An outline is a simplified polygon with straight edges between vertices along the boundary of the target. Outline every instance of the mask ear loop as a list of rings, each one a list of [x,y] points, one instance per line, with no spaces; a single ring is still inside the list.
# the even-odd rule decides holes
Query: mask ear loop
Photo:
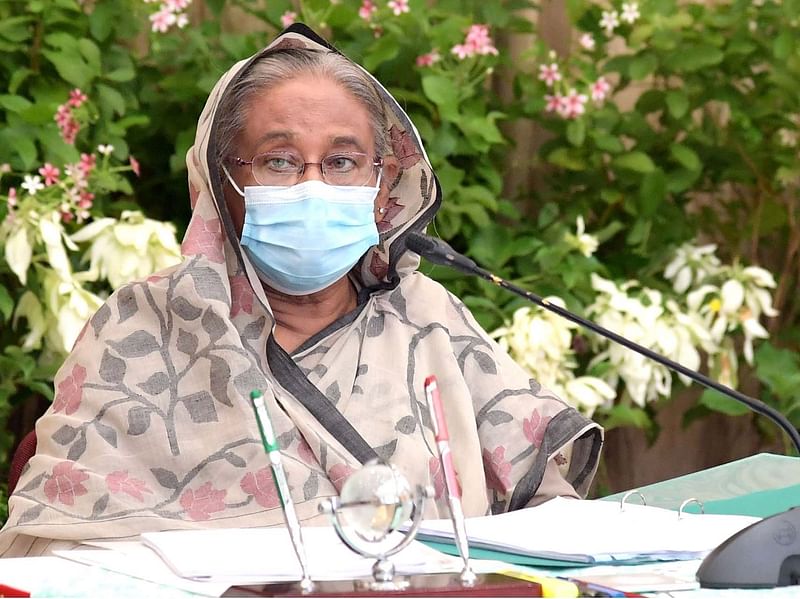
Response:
[[[225,165],[220,165],[232,186],[235,190],[240,196],[245,197],[244,193],[241,189],[236,183],[230,174],[228,170]]]

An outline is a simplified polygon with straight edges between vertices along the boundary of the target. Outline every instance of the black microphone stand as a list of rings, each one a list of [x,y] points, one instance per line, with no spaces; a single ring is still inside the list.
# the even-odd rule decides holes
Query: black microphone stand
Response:
[[[763,402],[728,387],[704,375],[597,324],[581,317],[480,267],[471,259],[455,251],[445,242],[439,239],[416,233],[409,233],[405,239],[406,247],[433,263],[454,268],[468,274],[477,276],[526,299],[541,307],[634,351],[674,371],[684,375],[702,385],[744,404],[753,411],[770,419],[788,434],[796,450],[800,455],[800,432],[777,410]]]
[[[703,560],[695,575],[703,588],[765,588],[800,584],[800,551],[795,540],[800,529],[800,506],[784,512],[772,515],[745,528],[722,543]],[[570,312],[477,266],[474,261],[458,253],[442,240],[411,232],[406,236],[406,248],[434,263],[451,267],[471,275],[475,275],[527,299],[535,304],[651,359],[664,366],[746,405],[752,410],[765,416],[780,426],[790,437],[796,449],[800,454],[800,433],[780,412],[760,401],[728,387],[605,328]]]

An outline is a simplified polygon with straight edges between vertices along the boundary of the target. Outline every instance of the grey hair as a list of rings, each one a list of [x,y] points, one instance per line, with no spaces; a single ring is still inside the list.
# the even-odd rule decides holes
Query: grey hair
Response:
[[[367,110],[370,117],[377,157],[382,157],[389,152],[388,131],[388,121],[384,104],[370,76],[354,63],[338,53],[304,48],[280,48],[267,52],[251,65],[246,74],[236,81],[228,91],[217,110],[216,157],[219,165],[223,165],[233,152],[234,140],[246,125],[246,108],[253,96],[264,90],[302,75],[310,74],[329,78],[340,85],[357,99]]]

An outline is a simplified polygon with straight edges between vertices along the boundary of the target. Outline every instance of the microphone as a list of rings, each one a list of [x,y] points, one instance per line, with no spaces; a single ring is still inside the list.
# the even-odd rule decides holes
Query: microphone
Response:
[[[795,553],[794,544],[780,544],[778,538],[790,531],[800,530],[800,507],[796,507],[750,525],[724,542],[706,557],[697,572],[700,585],[707,588],[728,588],[735,587],[752,588],[794,585],[800,581],[800,553]],[[451,267],[471,275],[475,275],[526,299],[537,305],[619,344],[732,399],[742,403],[755,412],[768,418],[786,432],[800,454],[800,433],[779,411],[759,400],[739,392],[612,331],[550,302],[482,268],[440,239],[412,232],[405,237],[406,248],[435,264]]]
[[[793,541],[784,543],[781,539],[794,539],[800,527],[800,505],[751,524],[722,543],[703,560],[696,574],[702,588],[759,588],[794,585],[800,581],[800,556]],[[451,267],[468,274],[480,277],[531,301],[537,305],[611,340],[699,383],[744,404],[753,411],[770,419],[788,434],[800,454],[800,433],[779,411],[759,400],[743,394],[584,318],[547,301],[534,293],[521,288],[478,266],[470,259],[458,253],[443,240],[412,232],[405,237],[406,248],[435,264]]]
[[[475,275],[526,299],[537,305],[638,353],[708,388],[719,392],[745,405],[753,411],[768,418],[787,433],[800,454],[800,432],[777,410],[763,402],[724,385],[702,374],[616,333],[550,302],[531,292],[521,288],[480,267],[472,260],[456,251],[443,240],[412,232],[405,237],[405,244],[408,249],[435,264],[447,266],[471,275]]]

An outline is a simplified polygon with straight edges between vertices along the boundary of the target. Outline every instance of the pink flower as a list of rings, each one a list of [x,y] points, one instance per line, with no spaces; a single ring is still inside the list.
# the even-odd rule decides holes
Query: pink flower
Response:
[[[545,95],[546,104],[545,109],[548,112],[560,112],[563,100],[563,96],[557,93],[554,95]]]
[[[219,218],[204,219],[198,213],[191,220],[187,233],[181,247],[184,256],[202,255],[213,262],[221,264],[225,261],[223,253],[223,239]]]
[[[241,489],[249,495],[253,496],[256,502],[263,507],[268,508],[273,508],[280,505],[280,501],[271,471],[268,466],[259,470],[255,473],[249,472],[241,479],[240,484]]]
[[[507,493],[511,487],[509,476],[512,466],[510,462],[505,461],[505,447],[499,445],[492,453],[483,448],[483,462],[485,470],[485,474],[488,487],[502,493]]]
[[[81,153],[80,161],[78,167],[86,178],[96,166],[96,156],[92,154]]]
[[[543,418],[537,410],[533,410],[529,419],[523,419],[523,432],[525,436],[536,448],[540,447],[543,440],[546,429],[552,417],[548,416]]]
[[[75,463],[71,461],[64,461],[54,467],[50,476],[44,485],[44,492],[48,500],[52,503],[57,501],[66,505],[73,506],[75,497],[87,494],[87,489],[82,483],[89,478],[88,474],[82,471],[74,469]]]
[[[589,98],[584,94],[578,94],[575,89],[571,89],[568,95],[563,98],[562,112],[559,113],[566,118],[576,118],[585,112],[585,105]]]
[[[248,314],[252,314],[253,302],[254,293],[246,276],[242,275],[238,275],[230,279],[231,293],[231,316],[232,318],[243,312]]]
[[[603,78],[605,77],[601,77],[591,85],[591,96],[593,100],[597,102],[601,102],[607,97],[608,93],[611,89],[610,84]]]
[[[429,67],[442,59],[438,52],[434,50],[432,52],[418,56],[416,59],[416,65],[420,67]]]
[[[404,13],[408,13],[410,10],[408,0],[390,0],[388,3],[388,7],[392,10],[395,16],[398,16]]]
[[[63,223],[68,223],[74,220],[74,216],[71,212],[63,210],[61,210],[60,213],[60,217]]]
[[[73,366],[71,373],[58,384],[56,395],[53,404],[53,409],[56,413],[64,410],[67,415],[73,414],[79,407],[82,400],[82,388],[86,378],[86,369],[77,364]]]
[[[172,25],[176,23],[177,19],[176,15],[172,12],[169,9],[166,5],[162,5],[162,9],[155,13],[151,14],[149,18],[151,22],[151,28],[153,32],[158,32],[165,33]]]
[[[494,55],[498,55],[498,50],[494,47],[493,42],[488,32],[488,25],[476,24],[471,26],[466,35],[464,44],[459,44],[453,47],[451,51],[454,54],[461,60],[474,55],[486,55],[490,54]]]
[[[588,51],[593,51],[595,48],[595,41],[592,35],[588,34],[589,33],[584,33],[579,39],[579,43],[581,47]]]
[[[292,11],[286,11],[280,18],[283,27],[285,28],[290,26],[296,21],[297,17],[297,13]]]
[[[164,5],[170,10],[175,13],[179,12],[189,7],[191,0],[165,0]]]
[[[440,499],[446,494],[446,488],[444,476],[444,472],[441,466],[441,462],[440,458],[436,456],[432,456],[429,460],[428,468],[429,470],[429,474],[433,482],[435,493],[435,499]],[[456,481],[458,488],[458,494],[461,495],[462,488],[456,472]]]
[[[85,210],[89,208],[93,205],[93,201],[95,197],[95,194],[84,190],[81,190],[78,202],[78,207]]]
[[[13,207],[17,206],[17,193],[16,188],[12,187],[8,189],[8,195],[7,200],[8,206]]]
[[[548,87],[552,87],[556,81],[561,81],[562,76],[556,63],[552,63],[549,65],[544,64],[539,66],[539,79],[545,82]]]
[[[328,477],[336,489],[340,492],[342,486],[346,480],[355,470],[348,465],[339,463],[333,466],[328,471]]]
[[[129,157],[130,165],[130,166],[132,170],[137,177],[141,177],[140,164],[132,155]]]
[[[145,482],[139,479],[129,477],[128,471],[116,471],[107,475],[105,479],[106,485],[110,493],[116,494],[120,493],[124,493],[142,502],[144,501],[144,493],[152,494],[153,492],[146,484]]]
[[[45,185],[48,186],[56,183],[60,174],[60,170],[51,164],[46,162],[43,167],[39,168],[38,171],[44,178]]]
[[[208,520],[213,512],[223,511],[226,507],[224,501],[227,491],[223,490],[214,489],[211,482],[207,482],[201,486],[196,490],[188,489],[182,493],[179,502],[189,517],[194,520]]]
[[[81,106],[89,98],[78,88],[74,88],[70,93],[70,97],[68,101],[69,105],[76,108]]]
[[[359,16],[366,21],[371,21],[373,14],[377,11],[377,7],[372,0],[363,0],[358,12]]]
[[[74,119],[70,105],[67,103],[59,106],[54,117],[60,130],[62,138],[65,142],[71,145],[75,143],[75,140],[80,129],[79,123]]]

